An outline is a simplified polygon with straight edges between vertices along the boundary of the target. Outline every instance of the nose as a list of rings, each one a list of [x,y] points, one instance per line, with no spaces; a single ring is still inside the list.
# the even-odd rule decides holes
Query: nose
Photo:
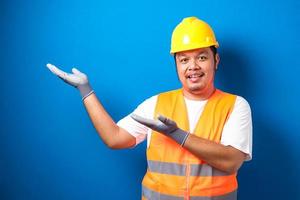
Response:
[[[188,70],[194,70],[201,69],[201,67],[197,61],[197,59],[193,59],[190,64],[188,68]]]

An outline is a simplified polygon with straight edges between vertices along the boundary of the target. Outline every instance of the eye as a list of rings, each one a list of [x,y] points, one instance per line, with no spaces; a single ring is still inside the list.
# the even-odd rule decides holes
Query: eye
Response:
[[[188,62],[188,58],[182,58],[179,60],[181,64],[186,64]]]
[[[203,61],[207,60],[207,56],[204,55],[200,55],[198,58],[199,61]]]

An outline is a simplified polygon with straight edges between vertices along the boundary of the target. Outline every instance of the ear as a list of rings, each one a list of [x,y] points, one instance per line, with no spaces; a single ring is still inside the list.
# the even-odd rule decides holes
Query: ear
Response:
[[[215,70],[219,69],[218,68],[218,65],[220,61],[220,57],[218,53],[215,55]]]

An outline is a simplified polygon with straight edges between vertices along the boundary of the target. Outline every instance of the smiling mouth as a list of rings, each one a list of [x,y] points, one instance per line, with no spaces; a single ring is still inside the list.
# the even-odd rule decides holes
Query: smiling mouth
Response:
[[[201,74],[196,74],[188,75],[187,78],[190,79],[200,78],[204,76],[206,74],[202,73],[199,73]]]

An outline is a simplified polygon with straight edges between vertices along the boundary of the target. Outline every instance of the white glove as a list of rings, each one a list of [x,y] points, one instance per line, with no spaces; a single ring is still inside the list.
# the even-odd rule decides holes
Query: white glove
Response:
[[[87,75],[81,72],[75,68],[72,68],[72,73],[67,73],[61,70],[55,66],[49,63],[46,66],[52,73],[56,75],[60,78],[65,82],[72,86],[73,86],[79,90],[83,100],[87,97],[94,92],[91,87],[89,83]]]

